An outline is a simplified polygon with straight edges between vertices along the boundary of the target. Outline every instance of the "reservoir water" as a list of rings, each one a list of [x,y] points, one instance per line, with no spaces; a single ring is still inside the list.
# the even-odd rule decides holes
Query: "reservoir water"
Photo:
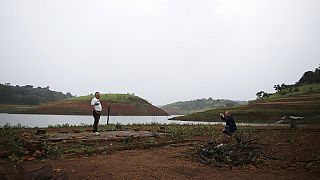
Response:
[[[5,126],[8,122],[12,127],[19,124],[23,126],[32,127],[47,127],[50,125],[60,125],[65,124],[74,125],[89,124],[93,124],[93,117],[89,115],[50,115],[28,114],[12,114],[0,113],[0,126]],[[168,119],[175,116],[110,116],[109,123],[115,124],[117,123],[125,125],[128,124],[149,124],[153,123],[166,124],[173,124],[171,123],[180,124],[224,124],[224,122],[208,122],[186,121],[173,121]],[[270,124],[255,124],[241,123],[237,123],[238,125],[267,126],[286,126],[288,125]],[[101,116],[99,124],[106,124],[107,118],[106,116]]]

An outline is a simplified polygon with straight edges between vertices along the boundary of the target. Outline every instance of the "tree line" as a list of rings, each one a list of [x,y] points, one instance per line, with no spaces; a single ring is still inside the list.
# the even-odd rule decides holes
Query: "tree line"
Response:
[[[189,101],[182,101],[169,104],[161,107],[164,108],[177,108],[189,111],[195,110],[199,110],[205,108],[228,108],[233,107],[237,105],[239,105],[240,104],[236,102],[231,100],[221,99],[212,99],[211,97],[207,99],[203,98]]]
[[[61,92],[52,91],[49,86],[45,87],[36,87],[36,88],[31,85],[20,86],[18,85],[12,85],[9,83],[1,84],[0,82],[0,103],[5,104],[20,104],[35,105],[39,104],[44,103],[71,98],[74,96],[69,92],[65,94]]]
[[[282,95],[292,92],[297,92],[300,90],[296,87],[303,85],[308,84],[320,83],[320,66],[313,71],[306,71],[300,79],[299,81],[292,85],[287,85],[283,83],[281,85],[279,84],[274,85],[274,87],[273,87],[277,93],[279,93]],[[270,96],[272,94],[262,91],[260,91],[256,93],[257,99],[266,98]],[[288,91],[282,91],[286,89]]]

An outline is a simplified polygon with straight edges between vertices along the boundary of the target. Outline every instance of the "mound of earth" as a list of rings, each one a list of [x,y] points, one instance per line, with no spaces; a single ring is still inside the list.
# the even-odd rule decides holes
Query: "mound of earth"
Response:
[[[137,96],[129,94],[103,94],[101,97],[101,101],[103,108],[102,114],[107,114],[108,107],[110,107],[110,115],[115,116],[166,116],[169,114],[164,111],[158,108],[147,101]],[[70,99],[43,104],[21,111],[13,112],[15,113],[38,114],[66,115],[91,115],[92,113],[90,103],[92,96],[83,96]]]

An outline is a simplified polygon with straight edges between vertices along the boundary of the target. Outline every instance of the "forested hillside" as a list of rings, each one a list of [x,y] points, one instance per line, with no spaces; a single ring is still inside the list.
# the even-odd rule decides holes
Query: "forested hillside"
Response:
[[[217,99],[207,98],[209,99],[201,98],[203,99],[199,99],[188,101],[182,101],[169,104],[161,107],[164,110],[170,114],[178,115],[179,114],[187,114],[195,112],[199,112],[204,111],[209,109],[220,108],[228,108],[243,104],[247,104],[246,103],[245,101],[235,101],[223,99]]]
[[[60,100],[61,100],[74,97],[70,94],[72,93],[67,93],[65,94],[61,92],[58,92],[50,90],[49,87],[36,87],[36,88],[31,85],[20,86],[18,85],[14,86],[9,84],[10,83],[1,84],[0,82],[0,104],[17,104],[34,105]]]

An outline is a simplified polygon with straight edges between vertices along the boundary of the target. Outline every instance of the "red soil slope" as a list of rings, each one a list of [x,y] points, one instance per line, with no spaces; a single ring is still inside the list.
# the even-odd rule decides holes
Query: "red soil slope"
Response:
[[[90,105],[90,102],[80,101],[59,101],[55,102],[44,104],[37,106],[29,110],[18,112],[20,113],[37,114],[41,114],[74,115],[91,115],[92,113]],[[125,103],[116,103],[102,102],[103,110],[102,114],[107,114],[107,110],[110,105],[111,109],[110,115],[119,116],[117,115],[130,116],[166,116],[169,114],[164,111],[156,107],[151,104],[145,104],[141,105]]]

